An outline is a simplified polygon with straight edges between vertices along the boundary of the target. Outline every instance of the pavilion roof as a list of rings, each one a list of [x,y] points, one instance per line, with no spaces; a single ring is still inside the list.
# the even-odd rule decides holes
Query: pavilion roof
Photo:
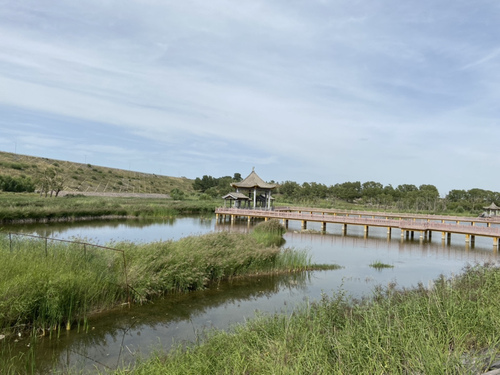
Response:
[[[273,189],[278,185],[274,184],[271,184],[267,183],[260,178],[255,172],[253,169],[252,171],[249,176],[248,176],[243,180],[241,182],[233,183],[231,185],[232,187],[239,188],[249,189],[254,188],[269,189]]]
[[[490,205],[491,206],[484,207],[482,208],[489,210],[500,210],[500,206],[499,208],[493,201]]]
[[[221,198],[225,199],[229,199],[238,200],[240,199],[247,200],[251,199],[249,197],[242,193],[236,192],[231,192]]]

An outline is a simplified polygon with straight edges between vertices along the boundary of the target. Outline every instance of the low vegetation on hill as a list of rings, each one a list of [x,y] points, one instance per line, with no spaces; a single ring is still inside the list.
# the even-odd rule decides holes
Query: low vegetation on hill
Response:
[[[17,192],[24,191],[44,190],[49,194],[57,194],[57,191],[66,191],[74,193],[131,193],[154,194],[170,194],[177,191],[181,191],[187,194],[194,192],[192,180],[184,177],[171,177],[92,165],[16,154],[4,152],[0,152],[0,190]]]

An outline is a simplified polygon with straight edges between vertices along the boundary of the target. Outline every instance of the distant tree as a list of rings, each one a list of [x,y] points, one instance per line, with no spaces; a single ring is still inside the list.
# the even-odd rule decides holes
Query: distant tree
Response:
[[[403,185],[398,185],[396,189],[398,192],[402,193],[403,196],[410,192],[417,191],[418,189],[415,185],[409,184],[401,184]]]
[[[332,191],[334,195],[338,198],[346,201],[351,202],[361,197],[361,183],[358,181],[354,182],[345,182],[341,184],[337,184],[333,187]]]
[[[452,190],[447,194],[446,199],[451,202],[458,202],[465,201],[468,199],[468,195],[467,191],[463,190],[459,190],[453,189],[455,190]]]
[[[64,178],[58,169],[54,168],[48,168],[38,174],[36,181],[36,185],[40,193],[41,197],[44,193],[47,198],[49,193],[51,197],[55,194],[56,198],[64,186]]]
[[[297,198],[300,194],[301,187],[300,186],[297,182],[291,181],[285,181],[280,184],[278,188],[278,193],[284,195],[282,196],[286,199],[292,199]]]
[[[208,175],[204,175],[201,179],[198,176],[195,180],[193,184],[193,188],[199,191],[204,192],[209,188],[217,186],[217,179],[213,177]]]
[[[242,177],[240,173],[234,173],[233,179],[235,182],[239,182],[242,181]]]

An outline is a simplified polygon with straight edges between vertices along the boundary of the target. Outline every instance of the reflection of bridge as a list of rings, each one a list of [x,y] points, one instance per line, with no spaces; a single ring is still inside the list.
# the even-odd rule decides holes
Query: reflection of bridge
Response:
[[[233,224],[237,218],[247,218],[249,224],[253,218],[270,219],[280,219],[287,228],[290,220],[302,221],[302,229],[306,229],[308,222],[321,222],[321,230],[326,231],[326,223],[342,224],[342,232],[346,234],[348,225],[359,225],[364,226],[365,235],[368,235],[369,226],[386,227],[389,237],[393,228],[401,229],[401,237],[414,237],[415,231],[420,232],[420,239],[431,238],[433,231],[442,232],[442,239],[450,241],[452,233],[465,235],[465,239],[467,243],[475,241],[475,236],[492,237],[494,246],[498,246],[500,235],[500,227],[491,224],[500,224],[500,218],[460,217],[453,216],[408,214],[361,211],[353,211],[307,208],[280,207],[273,210],[261,210],[230,208],[219,208],[215,210],[217,222],[230,219]]]

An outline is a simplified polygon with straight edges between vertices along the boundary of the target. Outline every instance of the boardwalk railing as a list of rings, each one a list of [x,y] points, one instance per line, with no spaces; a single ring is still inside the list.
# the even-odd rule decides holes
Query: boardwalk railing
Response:
[[[465,234],[467,242],[470,236],[482,236],[494,238],[494,244],[497,245],[500,237],[500,227],[491,227],[491,222],[486,219],[440,216],[430,215],[390,214],[378,212],[350,211],[344,211],[302,208],[282,208],[278,210],[271,211],[231,208],[219,208],[215,210],[216,216],[230,216],[232,221],[238,217],[277,219],[283,220],[286,224],[287,220],[301,220],[304,228],[307,222],[321,222],[326,229],[326,223],[339,224],[361,225],[365,226],[365,230],[371,226],[402,229],[402,236],[405,231],[420,231],[426,235],[433,231],[443,232],[443,238],[445,233]],[[489,226],[477,225],[474,223],[483,223]],[[467,225],[459,224],[464,222],[471,223]],[[453,220],[457,223],[449,223]]]

